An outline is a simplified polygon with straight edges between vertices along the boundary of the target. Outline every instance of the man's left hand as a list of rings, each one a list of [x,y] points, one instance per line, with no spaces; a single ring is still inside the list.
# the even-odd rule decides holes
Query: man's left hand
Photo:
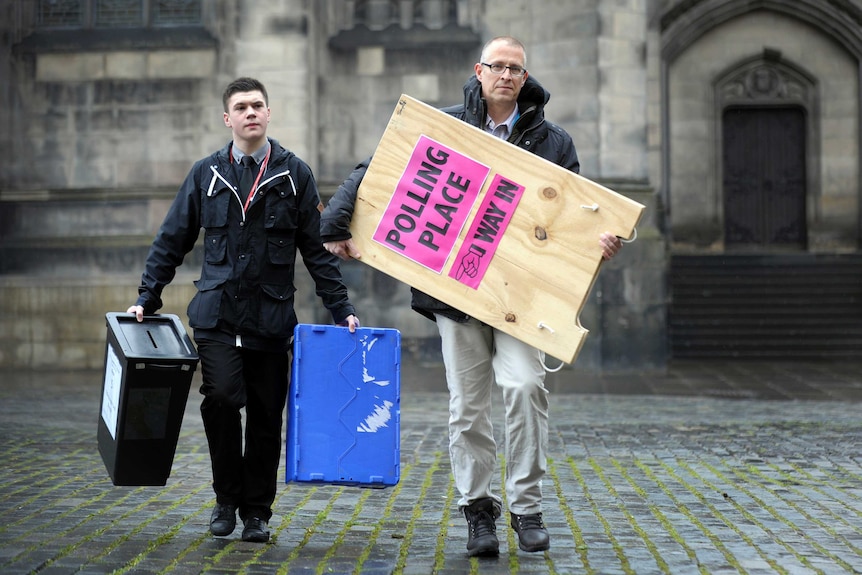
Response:
[[[617,254],[622,247],[621,239],[616,236],[607,232],[605,232],[600,235],[600,243],[602,247],[602,255],[604,260],[609,260]]]

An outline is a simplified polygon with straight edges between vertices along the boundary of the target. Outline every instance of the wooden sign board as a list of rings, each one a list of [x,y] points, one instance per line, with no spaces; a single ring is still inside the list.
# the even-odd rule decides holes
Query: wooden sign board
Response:
[[[351,226],[352,237],[365,263],[565,362],[574,362],[588,331],[579,324],[578,316],[600,268],[602,252],[598,236],[606,231],[623,238],[632,238],[645,206],[403,94],[398,102],[360,186]]]

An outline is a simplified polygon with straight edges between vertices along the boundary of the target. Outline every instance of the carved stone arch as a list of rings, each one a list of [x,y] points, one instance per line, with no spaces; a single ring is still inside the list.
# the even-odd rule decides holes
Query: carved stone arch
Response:
[[[813,76],[796,66],[782,59],[780,53],[766,49],[763,54],[746,59],[734,65],[717,77],[714,83],[716,102],[719,110],[731,105],[784,105],[795,104],[810,109],[816,104],[816,81]]]
[[[796,107],[804,110],[806,147],[805,162],[805,184],[808,218],[816,214],[816,199],[819,195],[820,170],[819,123],[817,82],[815,77],[800,67],[783,59],[779,51],[767,49],[762,54],[742,60],[719,74],[714,83],[716,143],[716,182],[722,182],[724,169],[722,148],[721,144],[724,140],[723,125],[724,112],[730,108],[767,108]],[[723,219],[727,214],[721,213]]]
[[[784,0],[702,0],[697,2],[685,1],[674,2],[660,15],[661,48],[663,61],[671,62],[705,33],[729,20],[754,11],[763,10],[784,14],[805,22],[831,36],[858,59],[862,60],[862,8],[849,2],[835,2],[819,0],[795,0],[791,3]]]

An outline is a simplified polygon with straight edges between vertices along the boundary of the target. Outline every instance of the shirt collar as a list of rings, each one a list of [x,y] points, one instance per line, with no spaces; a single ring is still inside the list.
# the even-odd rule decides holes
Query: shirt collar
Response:
[[[249,155],[254,159],[255,163],[259,165],[264,159],[269,152],[271,145],[267,138],[265,144]],[[232,151],[234,162],[237,164],[241,164],[242,160],[246,155],[236,146],[232,146]]]
[[[517,101],[513,110],[507,119],[497,125],[489,115],[486,119],[485,131],[492,133],[500,126],[506,126],[505,134],[502,135],[505,139],[511,134],[513,125],[517,120],[519,116],[519,109]]]

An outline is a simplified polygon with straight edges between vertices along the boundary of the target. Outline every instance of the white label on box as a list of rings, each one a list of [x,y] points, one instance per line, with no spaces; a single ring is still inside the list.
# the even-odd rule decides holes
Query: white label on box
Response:
[[[366,335],[361,338],[361,344],[363,348],[362,357],[363,369],[362,377],[363,383],[373,383],[381,387],[385,387],[390,384],[390,380],[377,380],[375,376],[369,373],[367,366],[369,354],[379,338],[374,338],[369,341],[369,336]]]
[[[357,428],[357,432],[362,432],[375,433],[382,428],[387,427],[387,423],[391,418],[391,409],[394,404],[386,399],[382,405],[375,405],[375,411],[367,417],[364,422],[360,422]]]
[[[101,415],[112,437],[116,440],[116,431],[119,412],[119,405],[122,371],[120,362],[110,343],[107,347],[107,352],[103,393]]]

